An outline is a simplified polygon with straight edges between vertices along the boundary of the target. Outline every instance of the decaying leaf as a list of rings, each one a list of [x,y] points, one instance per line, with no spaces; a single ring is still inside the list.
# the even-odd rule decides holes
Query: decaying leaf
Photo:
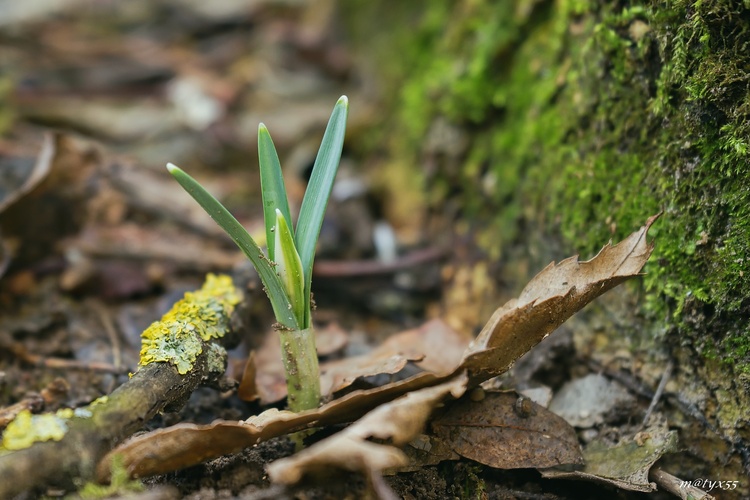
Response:
[[[122,455],[123,465],[133,476],[144,477],[176,470],[197,464],[209,459],[232,453],[266,440],[308,428],[351,422],[377,407],[407,393],[433,386],[456,377],[437,377],[429,373],[423,373],[406,380],[364,391],[356,391],[316,409],[296,414],[292,412],[271,409],[243,421],[228,421],[218,420],[208,425],[199,425],[184,423],[138,435],[124,442],[107,454],[97,466],[97,476],[100,481],[107,481],[113,455]]]
[[[619,488],[633,491],[650,492],[655,490],[656,486],[648,480],[649,471],[653,464],[665,454],[673,450],[676,443],[676,432],[668,430],[667,426],[662,424],[651,427],[632,438],[624,439],[616,445],[608,445],[600,441],[593,441],[585,447],[583,454],[586,466],[582,469],[574,471],[565,471],[557,469],[542,470],[543,477],[555,479],[578,479],[613,485]]]
[[[469,371],[472,381],[483,381],[507,371],[514,361],[531,349],[575,313],[595,298],[629,278],[637,276],[654,248],[646,239],[647,231],[659,215],[650,218],[644,226],[616,245],[607,244],[592,260],[580,262],[576,256],[549,265],[529,282],[518,298],[510,301],[498,309],[465,353],[461,366]]]
[[[184,423],[137,436],[126,441],[106,455],[97,466],[97,479],[105,483],[109,478],[112,460],[115,455],[121,456],[123,464],[132,477],[142,477],[169,472],[200,463],[206,460],[222,455],[236,452],[270,438],[304,428],[305,424],[315,420],[314,416],[272,409],[243,421],[218,421],[208,425],[199,425]]]
[[[466,389],[467,377],[459,376],[449,381],[436,386],[411,392],[391,402],[378,407],[341,432],[314,445],[291,457],[275,461],[268,466],[267,471],[272,481],[285,484],[293,484],[299,481],[304,475],[324,473],[332,467],[339,469],[362,472],[374,482],[384,469],[406,465],[409,461],[402,451],[394,447],[406,444],[419,434],[433,410],[448,394],[458,398]],[[389,445],[374,443],[369,439],[385,440]]]
[[[405,447],[403,449],[409,460],[408,464],[397,469],[390,469],[387,473],[409,472],[419,470],[423,467],[431,465],[436,465],[444,461],[453,461],[458,460],[462,457],[454,451],[451,446],[436,436],[425,434],[420,434]]]
[[[393,350],[388,347],[384,348],[382,346],[364,355],[351,357],[321,364],[320,368],[321,374],[321,393],[326,396],[351,385],[359,378],[385,374],[393,374],[402,370],[409,361],[422,359],[421,355],[414,355],[404,354]]]
[[[224,250],[202,236],[198,236],[172,228],[160,228],[156,230],[129,222],[124,222],[113,226],[106,224],[94,224],[87,227],[75,238],[69,242],[71,247],[87,255],[98,257],[125,257],[174,262],[174,265],[186,268],[208,270],[228,270],[243,260],[236,252]]]
[[[315,339],[317,352],[321,356],[327,356],[342,350],[349,343],[349,334],[337,322],[332,322],[323,327],[316,327],[316,337]]]
[[[391,374],[396,373],[405,367],[407,362],[414,361],[423,370],[438,374],[446,374],[454,371],[468,343],[463,337],[440,320],[432,320],[416,328],[391,336],[375,349],[363,355],[334,361],[321,364],[321,394],[329,395],[350,385],[358,378],[382,374]]]
[[[440,375],[453,372],[460,362],[469,343],[469,339],[449,326],[446,322],[440,319],[433,319],[416,328],[392,336],[385,340],[383,345],[409,352],[415,356],[420,354],[424,357],[415,364],[422,370]]]
[[[432,428],[436,435],[460,455],[491,467],[504,469],[521,468],[544,468],[567,464],[583,464],[583,459],[575,430],[560,417],[531,401],[512,392],[486,392],[484,398],[478,401],[465,397],[451,405],[447,411],[432,422]]]
[[[253,401],[259,398],[256,380],[257,374],[257,367],[255,359],[256,353],[255,351],[251,351],[248,356],[237,390],[237,396],[244,401]]]
[[[242,385],[243,391],[240,397],[246,401],[259,399],[261,404],[271,404],[282,400],[286,395],[286,383],[283,362],[281,356],[281,345],[277,331],[268,331],[261,347],[249,355],[243,375]]]
[[[64,239],[76,234],[85,224],[88,212],[87,207],[91,200],[91,178],[102,169],[102,158],[93,144],[79,138],[68,135],[57,134],[53,137],[46,137],[43,145],[35,160],[21,157],[10,161],[10,165],[0,165],[0,177],[13,176],[14,165],[23,164],[29,165],[35,161],[33,169],[16,181],[24,180],[17,190],[0,194],[0,218],[4,240],[12,242],[14,266],[20,268],[62,252]]]

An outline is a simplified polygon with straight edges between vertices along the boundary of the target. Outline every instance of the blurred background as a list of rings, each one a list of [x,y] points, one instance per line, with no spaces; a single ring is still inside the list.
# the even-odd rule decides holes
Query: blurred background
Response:
[[[224,1],[214,3],[171,1],[124,1],[0,2],[0,274],[0,338],[8,368],[0,380],[6,405],[51,382],[56,370],[27,373],[28,364],[75,368],[67,405],[84,402],[115,387],[137,363],[141,332],[186,291],[198,288],[207,272],[231,272],[249,297],[244,337],[229,374],[240,379],[248,349],[261,345],[274,319],[255,272],[228,237],[165,171],[166,162],[174,162],[194,176],[228,207],[260,243],[264,238],[257,155],[257,128],[262,121],[270,131],[281,159],[293,213],[298,210],[325,127],[337,98],[348,95],[350,109],[344,153],[320,238],[313,281],[319,328],[347,328],[349,354],[367,351],[390,333],[414,326],[440,314],[445,257],[452,236],[434,231],[419,178],[421,167],[407,169],[384,154],[393,98],[385,91],[384,76],[402,65],[390,52],[391,43],[367,34],[388,31],[371,25],[374,17],[364,3],[346,7],[335,1]],[[393,9],[398,34],[411,31],[421,17],[420,8]],[[467,338],[486,318],[472,315]],[[455,315],[456,326],[466,326],[463,312]],[[490,311],[495,305],[477,302],[477,307]]]
[[[678,468],[687,479],[750,470],[748,439],[750,351],[748,340],[750,223],[749,219],[750,91],[747,85],[748,8],[737,2],[594,2],[563,0],[389,2],[368,0],[128,0],[0,0],[0,362],[0,406],[48,385],[56,373],[38,365],[101,367],[99,375],[74,370],[67,405],[87,402],[110,390],[137,361],[140,332],[186,291],[198,287],[206,272],[230,272],[248,288],[252,331],[265,332],[272,321],[269,308],[242,254],[164,170],[171,161],[195,176],[234,213],[255,237],[263,234],[256,145],[258,123],[267,124],[280,155],[293,212],[298,208],[331,109],[341,94],[349,97],[350,113],[343,158],[321,237],[313,283],[319,325],[340,324],[350,334],[349,353],[364,352],[386,335],[439,316],[467,338],[477,332],[491,314],[549,262],[577,253],[588,259],[610,239],[620,240],[658,212],[665,213],[649,233],[659,242],[642,280],[604,296],[551,338],[530,372],[556,391],[567,380],[595,370],[629,374],[649,388],[658,386],[668,360],[676,366],[666,391],[681,401],[670,407],[687,453]],[[245,339],[237,359],[262,340]]]

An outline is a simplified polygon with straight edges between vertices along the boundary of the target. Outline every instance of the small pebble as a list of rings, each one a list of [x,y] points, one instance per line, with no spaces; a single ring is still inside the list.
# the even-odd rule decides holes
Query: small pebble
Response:
[[[475,402],[479,402],[485,399],[485,392],[483,388],[479,387],[476,387],[471,391],[470,396],[471,401]]]

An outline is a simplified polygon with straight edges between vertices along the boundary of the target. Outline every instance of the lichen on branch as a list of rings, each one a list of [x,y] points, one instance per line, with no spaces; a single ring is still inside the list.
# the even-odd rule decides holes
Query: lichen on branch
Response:
[[[175,408],[181,405],[199,385],[218,380],[224,373],[226,354],[219,341],[230,331],[230,316],[242,297],[228,276],[209,275],[199,291],[186,293],[161,320],[154,323],[143,333],[143,344],[139,370],[127,381],[110,394],[78,409],[64,409],[55,414],[37,415],[23,412],[6,428],[0,450],[0,498],[14,498],[17,494],[52,485],[71,489],[93,478],[96,464],[111,448],[140,428],[158,413],[168,407]]]
[[[228,328],[229,319],[235,307],[240,302],[240,294],[233,285],[230,276],[208,274],[203,287],[196,292],[189,292],[166,313],[161,320],[153,323],[142,333],[142,344],[139,366],[144,366],[154,362],[168,362],[176,366],[179,373],[183,375],[192,369],[194,363],[203,348],[201,340],[206,342],[223,337]]]

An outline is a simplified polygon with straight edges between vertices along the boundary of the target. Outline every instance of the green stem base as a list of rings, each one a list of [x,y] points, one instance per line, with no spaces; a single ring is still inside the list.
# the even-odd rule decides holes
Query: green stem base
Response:
[[[281,341],[283,361],[286,372],[289,409],[294,412],[299,412],[311,409],[317,408],[320,402],[320,374],[313,327],[302,330],[283,330],[279,332]]]

